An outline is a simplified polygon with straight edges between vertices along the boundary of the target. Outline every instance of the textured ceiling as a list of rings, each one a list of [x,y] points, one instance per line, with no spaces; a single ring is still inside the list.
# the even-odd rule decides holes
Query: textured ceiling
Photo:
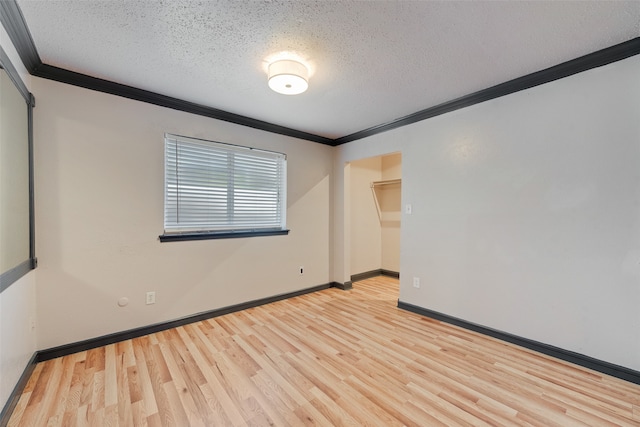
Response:
[[[640,36],[640,1],[585,2],[456,1],[199,1],[189,0],[143,1],[17,0],[43,63],[334,139],[344,136],[566,61]],[[309,64],[311,72],[309,91],[297,96],[279,95],[268,89],[265,72],[268,59],[284,51],[292,52]]]

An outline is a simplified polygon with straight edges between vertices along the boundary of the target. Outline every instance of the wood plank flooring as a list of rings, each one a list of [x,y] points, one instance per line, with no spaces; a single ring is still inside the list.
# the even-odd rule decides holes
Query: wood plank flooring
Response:
[[[325,290],[44,362],[37,365],[9,422],[9,426],[362,426],[493,426],[502,425],[553,426],[640,426],[640,386],[629,383],[490,338],[397,309],[398,280],[381,277],[355,283],[353,291]]]

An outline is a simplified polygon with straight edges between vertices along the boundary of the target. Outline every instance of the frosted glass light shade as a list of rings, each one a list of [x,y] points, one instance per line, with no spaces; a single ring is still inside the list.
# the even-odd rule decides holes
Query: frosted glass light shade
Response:
[[[280,60],[270,64],[268,70],[268,83],[270,88],[276,92],[287,95],[294,95],[302,93],[308,89],[308,71],[305,65],[299,62],[292,60]]]

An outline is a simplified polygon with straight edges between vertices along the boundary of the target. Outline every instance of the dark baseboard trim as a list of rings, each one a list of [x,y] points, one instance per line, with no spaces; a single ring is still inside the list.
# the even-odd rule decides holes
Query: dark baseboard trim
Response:
[[[568,350],[501,331],[480,325],[461,319],[431,310],[400,301],[398,301],[398,308],[402,309],[427,317],[457,326],[495,338],[550,356],[605,374],[637,384],[640,384],[640,372]]]
[[[377,270],[373,270],[361,273],[355,274],[350,276],[351,282],[355,282],[368,279],[374,277],[380,276],[381,274],[381,269],[375,269]]]
[[[334,288],[342,289],[344,291],[348,291],[349,289],[353,289],[353,283],[351,282],[346,282],[342,283],[338,282],[331,282],[331,287]]]
[[[398,272],[393,271],[384,269],[381,269],[381,275],[398,279],[400,278],[400,273]]]
[[[2,410],[0,413],[0,427],[6,427],[12,414],[20,398],[24,389],[26,386],[32,373],[36,366],[37,362],[37,352],[32,355],[32,356],[28,362],[22,374]]]
[[[351,282],[355,282],[379,276],[386,276],[390,277],[399,278],[399,272],[392,271],[383,269],[378,269],[356,274],[350,276]]]
[[[334,287],[343,290],[349,290],[353,288],[352,283],[353,282],[349,281],[344,283],[336,282],[331,282],[331,287]]]
[[[328,283],[297,291],[282,294],[225,307],[204,312],[174,320],[128,330],[82,341],[39,351],[36,354],[36,362],[40,362],[75,353],[79,352],[154,333],[196,322],[243,310],[278,301],[326,289],[330,288],[333,285]]]
[[[79,352],[142,336],[199,321],[227,314],[294,297],[327,289],[331,287],[339,287],[344,286],[336,282],[329,283],[288,293],[273,296],[212,310],[170,321],[133,329],[56,347],[44,350],[36,351],[31,358],[0,414],[0,427],[6,426],[17,403],[37,363]]]

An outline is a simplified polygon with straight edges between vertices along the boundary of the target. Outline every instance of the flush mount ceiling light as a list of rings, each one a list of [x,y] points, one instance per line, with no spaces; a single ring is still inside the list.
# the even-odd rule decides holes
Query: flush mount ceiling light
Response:
[[[294,95],[302,93],[308,89],[308,70],[306,66],[298,61],[286,59],[276,61],[270,64],[268,68],[268,83],[270,88],[276,92],[287,95]]]

